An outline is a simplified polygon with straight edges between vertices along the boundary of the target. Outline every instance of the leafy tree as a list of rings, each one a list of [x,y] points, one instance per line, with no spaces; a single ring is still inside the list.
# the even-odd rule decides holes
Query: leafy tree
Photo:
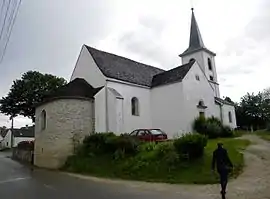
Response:
[[[0,101],[0,112],[11,117],[15,117],[18,115],[22,115],[31,118],[34,123],[35,117],[35,105],[43,100],[44,96],[49,93],[54,91],[58,88],[66,84],[66,80],[64,78],[60,78],[49,74],[43,74],[39,72],[35,71],[28,71],[22,75],[21,79],[14,80],[9,92],[6,97],[3,97]]]
[[[241,98],[241,102],[236,106],[236,111],[237,121],[239,126],[254,127],[255,129],[264,128],[269,120],[270,116],[270,103],[269,99],[265,99],[263,93],[259,92],[257,95],[248,93],[246,95]]]

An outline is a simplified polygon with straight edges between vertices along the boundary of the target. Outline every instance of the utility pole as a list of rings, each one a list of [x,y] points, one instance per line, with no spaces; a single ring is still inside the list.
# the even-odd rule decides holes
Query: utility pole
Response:
[[[12,115],[10,119],[11,119],[11,148],[13,148],[13,136],[14,122],[14,118]]]

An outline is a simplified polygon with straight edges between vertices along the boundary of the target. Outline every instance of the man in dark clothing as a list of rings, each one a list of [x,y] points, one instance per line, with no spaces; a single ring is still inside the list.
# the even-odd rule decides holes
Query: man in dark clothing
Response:
[[[227,150],[223,148],[223,144],[222,143],[218,143],[218,145],[217,149],[213,152],[212,165],[212,170],[215,171],[215,165],[220,176],[221,192],[222,196],[225,198],[227,184],[228,180],[228,176],[230,172],[230,171],[233,167],[233,166],[228,155]]]

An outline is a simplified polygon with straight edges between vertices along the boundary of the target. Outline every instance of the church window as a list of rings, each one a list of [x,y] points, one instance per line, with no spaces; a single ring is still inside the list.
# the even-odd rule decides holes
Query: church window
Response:
[[[208,58],[208,69],[212,71],[212,63],[210,58]]]
[[[214,78],[211,74],[210,76],[210,80],[213,81],[214,81]]]
[[[230,111],[229,111],[228,115],[229,119],[229,123],[232,123],[232,115]]]
[[[200,81],[199,75],[196,75],[196,80],[199,81]]]
[[[195,60],[196,59],[192,58],[188,61],[190,62],[195,61]]]
[[[132,115],[137,116],[139,116],[139,103],[138,98],[134,97],[131,99],[131,107]]]
[[[200,106],[204,106],[204,103],[201,99],[198,104]]]
[[[45,130],[46,128],[46,121],[47,123],[46,119],[47,120],[46,116],[46,112],[44,109],[41,113],[41,130]]]

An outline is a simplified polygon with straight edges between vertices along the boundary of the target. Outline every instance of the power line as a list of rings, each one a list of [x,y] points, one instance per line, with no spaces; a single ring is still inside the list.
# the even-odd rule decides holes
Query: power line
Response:
[[[9,33],[9,30],[12,24],[12,21],[14,17],[16,8],[17,6],[17,1],[15,0],[13,2],[13,7],[12,5],[13,8],[9,16],[7,30],[7,32],[6,37]]]
[[[2,3],[1,9],[1,13],[0,14],[2,15],[4,8],[4,7],[6,0],[3,0]],[[2,18],[3,17],[0,18],[1,20]]]
[[[8,11],[10,6],[11,0],[9,0],[9,1],[6,11],[4,19],[4,23],[1,29],[0,37],[0,41],[1,41],[3,33],[4,28],[6,23],[6,19],[8,14]]]
[[[5,55],[6,51],[10,38],[10,37],[12,33],[13,27],[17,18],[19,9],[21,4],[22,0],[19,0],[19,2],[17,6],[17,8],[16,8],[16,4],[14,4],[16,9],[15,8],[14,11],[13,16],[14,16],[11,22],[10,27],[7,34],[7,40],[5,44],[3,52],[0,60],[0,65],[1,63],[2,62]]]

